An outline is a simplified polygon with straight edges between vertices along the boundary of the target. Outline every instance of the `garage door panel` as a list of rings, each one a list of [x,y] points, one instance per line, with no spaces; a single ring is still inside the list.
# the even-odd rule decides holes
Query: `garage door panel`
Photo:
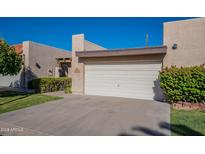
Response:
[[[107,81],[108,79],[114,81],[121,80],[119,81],[128,82],[130,81],[128,80],[132,80],[129,82],[133,82],[137,81],[136,82],[140,80],[151,80],[155,77],[156,78],[159,76],[155,75],[146,75],[148,76],[143,75],[135,76],[137,77],[127,76],[128,77],[124,76],[125,77],[118,75],[118,76],[117,78],[113,76],[104,76],[106,75],[101,76],[97,76],[93,75],[94,76],[84,76],[87,78],[95,78],[94,81],[102,80]],[[90,81],[93,82],[93,81],[94,80]]]
[[[113,71],[101,71],[95,70],[97,71],[89,71],[89,74],[84,74],[87,75],[94,76],[92,75],[99,76],[109,76],[118,75],[122,75],[118,77],[123,77],[123,76],[127,77],[131,76],[132,78],[132,74],[135,75],[139,76],[141,75],[145,76],[150,75],[155,75],[159,73],[155,70],[156,71],[115,71],[117,70]]]
[[[89,64],[89,67],[86,67],[85,70],[94,71],[104,71],[102,70],[109,71],[113,71],[113,69],[117,71],[120,70],[127,71],[132,70],[130,71],[137,70],[144,70],[142,71],[147,70],[154,70],[159,69],[160,71],[161,66],[159,66],[159,63],[155,63],[139,64],[140,63],[136,64],[131,64],[127,63],[129,64],[122,64],[124,65],[118,64],[109,64],[111,65],[103,64],[105,65],[101,64],[99,65],[93,64]],[[149,66],[152,65],[152,67]]]
[[[129,94],[137,94],[142,93],[140,94],[145,94],[149,95],[153,93],[152,92],[148,92],[151,90],[144,88],[144,90],[148,90],[147,91],[143,91],[138,89],[133,89],[135,88],[131,89],[134,91],[129,91],[128,95]],[[108,93],[107,90],[109,89],[103,88],[102,87],[100,91],[96,88],[92,88],[94,89],[89,89],[88,93],[86,94],[90,93],[88,94],[92,94],[93,95],[95,93],[99,93],[104,92]],[[125,94],[126,93],[128,92],[126,90],[122,90],[114,88],[110,88],[109,90],[113,92],[109,92],[112,93],[117,93],[117,92],[121,94],[122,96],[124,91]]]
[[[112,75],[107,75],[97,76],[99,75],[95,76],[97,75],[84,76],[87,78],[95,78],[96,81],[100,79],[103,80],[112,79],[119,80],[124,80],[122,79],[126,80],[126,82],[130,79],[133,81],[135,81],[147,79],[153,79],[153,77],[157,77],[158,76],[157,74],[155,75],[149,74],[151,75],[139,75],[135,77],[132,77],[135,75],[133,74],[132,73],[133,76],[125,76],[127,75],[121,76],[118,74],[118,78],[116,79],[116,77]],[[93,79],[92,80],[93,82]]]
[[[91,83],[89,84],[89,88],[87,89],[99,89],[99,88],[95,86],[100,86],[101,90],[103,87],[107,88],[109,86],[115,88],[133,88],[137,89],[142,88],[146,88],[146,87],[150,89],[150,87],[154,86],[155,85],[151,82],[148,82],[141,84],[142,83],[142,79],[140,83],[140,81],[135,82],[129,81],[122,83],[124,82],[112,81],[114,82],[110,81],[110,82],[104,80],[104,82],[102,79],[101,83]]]
[[[147,63],[141,64],[137,63],[133,64],[106,64],[100,65],[102,64],[93,64],[89,65],[89,64],[85,65],[85,94],[90,95],[114,96],[119,97],[137,98],[142,99],[153,99],[155,94],[154,93],[153,89],[155,86],[154,82],[158,78],[159,70],[161,69],[161,65],[160,62],[152,64],[153,63]]]
[[[158,75],[139,75],[135,77],[134,75],[130,76],[125,77],[127,76],[126,75],[122,76],[121,76],[117,74],[116,75],[116,76],[109,75],[105,76],[107,75],[100,76],[90,75],[92,76],[87,76],[85,77],[89,79],[85,80],[90,83],[88,84],[98,84],[99,81],[103,82],[103,84],[110,83],[116,83],[116,82],[120,83],[125,84],[129,83],[133,85],[133,84],[137,83],[136,84],[140,83],[145,80],[146,80],[148,81],[144,82],[145,85],[149,83],[153,84],[153,80],[151,79],[156,78],[157,80]]]

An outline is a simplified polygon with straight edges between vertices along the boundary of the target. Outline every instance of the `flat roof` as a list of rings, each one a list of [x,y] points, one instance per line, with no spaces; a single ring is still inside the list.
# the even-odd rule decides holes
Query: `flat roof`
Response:
[[[76,56],[78,56],[80,58],[98,57],[107,57],[124,56],[129,56],[146,55],[151,55],[162,54],[166,54],[167,48],[166,46],[156,46],[158,47],[153,47],[137,48],[133,48],[121,49],[107,50],[103,50],[87,51],[78,51],[76,52]]]

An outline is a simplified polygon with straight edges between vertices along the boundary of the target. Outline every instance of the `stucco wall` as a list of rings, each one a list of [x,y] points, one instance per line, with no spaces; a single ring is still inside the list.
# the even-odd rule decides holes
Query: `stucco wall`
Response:
[[[86,51],[92,50],[90,51],[95,50],[105,50],[107,49],[101,46],[86,40],[84,40],[84,46]]]
[[[94,43],[90,42],[86,40],[84,34],[79,34],[77,35],[73,35],[72,38],[72,91],[73,93],[82,94],[84,93],[84,64],[80,62],[78,57],[76,55],[76,51],[80,51],[95,50],[104,50],[106,49]]]
[[[175,65],[179,67],[182,66],[187,66],[200,65],[204,63],[205,63],[205,18],[196,18],[194,19],[184,20],[172,22],[168,22],[164,23],[164,36],[163,40],[164,40],[163,44],[167,46],[167,53],[165,57],[163,62],[164,66],[166,66],[170,67],[171,65]],[[177,45],[177,49],[172,49],[172,47],[175,42]]]
[[[80,35],[73,35],[72,38],[72,62],[71,64],[72,68],[71,66],[72,74],[72,93],[82,94],[83,92],[83,87],[84,83],[83,79],[84,73],[83,75],[84,70],[84,66],[83,64],[78,62],[78,57],[76,55],[76,51],[83,51],[84,49],[84,35],[82,34],[78,34]]]
[[[36,77],[53,76],[55,76],[55,67],[58,66],[56,58],[58,58],[64,56],[71,57],[71,53],[68,52],[64,50],[48,46],[32,42],[28,41],[27,41],[23,43],[24,46],[23,51],[24,49],[23,53],[25,53],[25,57],[26,73],[26,77],[27,81],[28,81]],[[52,72],[49,72],[49,70],[52,70]]]
[[[23,87],[23,82],[22,69],[17,75],[13,75],[13,76],[8,75],[4,76],[0,74],[0,88],[1,86],[6,87]]]

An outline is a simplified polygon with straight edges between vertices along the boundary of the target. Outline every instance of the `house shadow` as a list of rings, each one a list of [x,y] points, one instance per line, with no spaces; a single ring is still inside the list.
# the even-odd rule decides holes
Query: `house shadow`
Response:
[[[176,137],[176,135],[183,136],[203,136],[203,134],[188,127],[184,125],[174,124],[171,125],[171,130]]]
[[[35,73],[34,74],[30,68],[27,68],[24,72],[24,76],[21,78],[25,81],[24,82],[25,87],[29,86],[27,85],[29,81],[33,80],[34,79],[38,78],[38,77]]]
[[[31,95],[29,94],[17,94],[12,96],[21,96],[13,99],[9,99],[9,100],[4,102],[0,102],[0,107],[3,105],[11,103],[15,101],[23,99]],[[4,97],[6,97],[5,95]]]
[[[34,79],[38,77],[29,69],[25,70],[21,70],[20,74],[19,79],[15,81],[10,83],[10,86],[5,87],[1,86],[0,87],[0,97],[6,97],[10,96],[8,97],[16,96],[22,96],[22,98],[27,96],[32,93],[33,93],[33,91],[28,89],[27,86],[28,81]],[[19,97],[20,100],[21,97]]]
[[[174,124],[170,125],[169,123],[165,122],[161,122],[158,124],[160,129],[164,129],[170,131],[171,131],[172,134],[175,134],[179,136],[203,136],[203,134],[201,134],[201,133],[194,130],[184,125],[180,125]],[[143,133],[144,135],[153,136],[166,136],[168,135],[159,131],[144,127],[138,126],[137,127],[133,127],[130,129],[134,132],[132,133],[120,133],[119,136],[141,136],[137,134],[141,134]]]
[[[158,79],[157,78],[154,82],[154,87],[152,87],[154,94],[153,100],[154,98],[154,100],[162,103],[166,103],[170,104],[170,103],[166,101],[166,98],[163,92],[163,89],[161,89],[160,84],[160,80]]]
[[[3,105],[11,103],[17,100],[19,100],[27,97],[31,95],[31,94],[28,93],[18,88],[4,87],[0,87],[0,97],[8,97],[8,99],[6,98],[5,100],[1,101],[0,102],[0,107]]]
[[[13,88],[17,88],[22,89],[22,90],[27,88],[27,85],[28,81],[32,80],[33,79],[37,78],[37,75],[33,73],[31,69],[28,67],[27,69],[23,68],[22,69],[18,75],[17,76],[19,75],[19,77],[13,81],[11,82],[10,83],[8,87]]]
[[[0,108],[3,105],[11,103],[17,100],[23,99],[31,95],[32,91],[28,91],[25,85],[26,83],[25,77],[25,73],[29,73],[34,77],[36,77],[31,71],[27,72],[22,71],[21,70],[19,79],[12,83],[11,83],[9,87],[0,87],[0,97],[7,97],[9,98],[4,101],[1,101],[0,104]]]
[[[23,69],[20,73],[20,77],[16,80],[10,83],[9,87],[12,88],[24,88],[24,74]]]
[[[23,91],[18,90],[20,89],[15,88],[1,87],[0,90],[0,97],[7,97],[11,96],[9,97],[16,96],[24,95],[27,94]]]

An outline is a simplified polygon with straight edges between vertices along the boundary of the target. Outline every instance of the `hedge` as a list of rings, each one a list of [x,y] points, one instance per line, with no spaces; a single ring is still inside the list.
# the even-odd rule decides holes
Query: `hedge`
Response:
[[[71,78],[65,77],[53,78],[55,77],[42,77],[44,78],[40,78],[34,79],[28,82],[28,88],[31,89],[35,89],[35,92],[41,93],[57,91],[63,90],[67,87],[71,87]]]
[[[170,67],[172,68],[166,68],[160,72],[160,86],[163,90],[166,97],[168,101],[173,102],[183,102],[200,103],[204,103],[205,101],[205,69],[203,65],[199,66],[189,67],[184,67],[178,68],[175,66]]]

